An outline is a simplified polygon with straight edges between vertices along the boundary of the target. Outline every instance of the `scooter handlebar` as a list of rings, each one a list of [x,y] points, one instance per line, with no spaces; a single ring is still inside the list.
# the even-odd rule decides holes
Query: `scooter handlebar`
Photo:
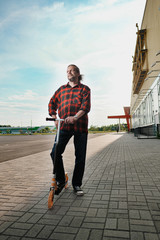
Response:
[[[46,121],[56,121],[56,119],[52,118],[48,118],[47,116]]]
[[[61,119],[49,118],[47,116],[46,121],[60,121],[60,122],[65,120],[63,119]]]

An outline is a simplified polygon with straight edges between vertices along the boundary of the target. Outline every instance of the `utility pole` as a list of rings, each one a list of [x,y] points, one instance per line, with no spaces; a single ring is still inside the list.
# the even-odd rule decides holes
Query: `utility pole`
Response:
[[[120,117],[119,119],[119,133],[120,131]]]
[[[31,135],[32,133],[32,116],[31,118]]]

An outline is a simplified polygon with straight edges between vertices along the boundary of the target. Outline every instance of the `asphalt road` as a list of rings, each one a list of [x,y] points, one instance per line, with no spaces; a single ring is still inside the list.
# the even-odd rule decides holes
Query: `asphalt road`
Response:
[[[14,136],[16,135],[13,136],[0,136],[0,163],[6,161],[21,157],[26,156],[44,151],[49,150],[51,150],[53,145],[55,135],[20,135]],[[99,136],[101,134],[89,134],[89,138],[91,138]]]
[[[19,135],[15,136],[0,136],[0,162],[2,162],[29,155],[47,150],[51,149],[53,145],[54,137],[54,135]]]

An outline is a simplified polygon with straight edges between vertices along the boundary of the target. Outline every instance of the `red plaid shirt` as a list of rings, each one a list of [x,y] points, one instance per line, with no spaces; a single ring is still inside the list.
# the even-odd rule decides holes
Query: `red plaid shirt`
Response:
[[[87,114],[90,110],[90,91],[89,87],[80,83],[79,84],[72,88],[69,84],[64,85],[59,88],[55,93],[50,100],[49,105],[49,116],[56,115],[58,108],[58,114],[61,119],[64,119],[69,116],[74,116],[80,110],[86,111],[85,112],[85,114],[74,123],[76,124],[65,124],[63,121],[61,124],[61,130],[73,131],[78,132],[88,132],[88,116]]]

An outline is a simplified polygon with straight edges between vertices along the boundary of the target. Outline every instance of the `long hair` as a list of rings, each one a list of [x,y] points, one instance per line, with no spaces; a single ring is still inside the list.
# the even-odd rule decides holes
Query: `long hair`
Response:
[[[79,74],[78,80],[80,81],[83,80],[83,75],[81,74],[80,75],[80,71],[80,70],[75,64],[71,64],[67,67],[73,66],[78,74]]]

